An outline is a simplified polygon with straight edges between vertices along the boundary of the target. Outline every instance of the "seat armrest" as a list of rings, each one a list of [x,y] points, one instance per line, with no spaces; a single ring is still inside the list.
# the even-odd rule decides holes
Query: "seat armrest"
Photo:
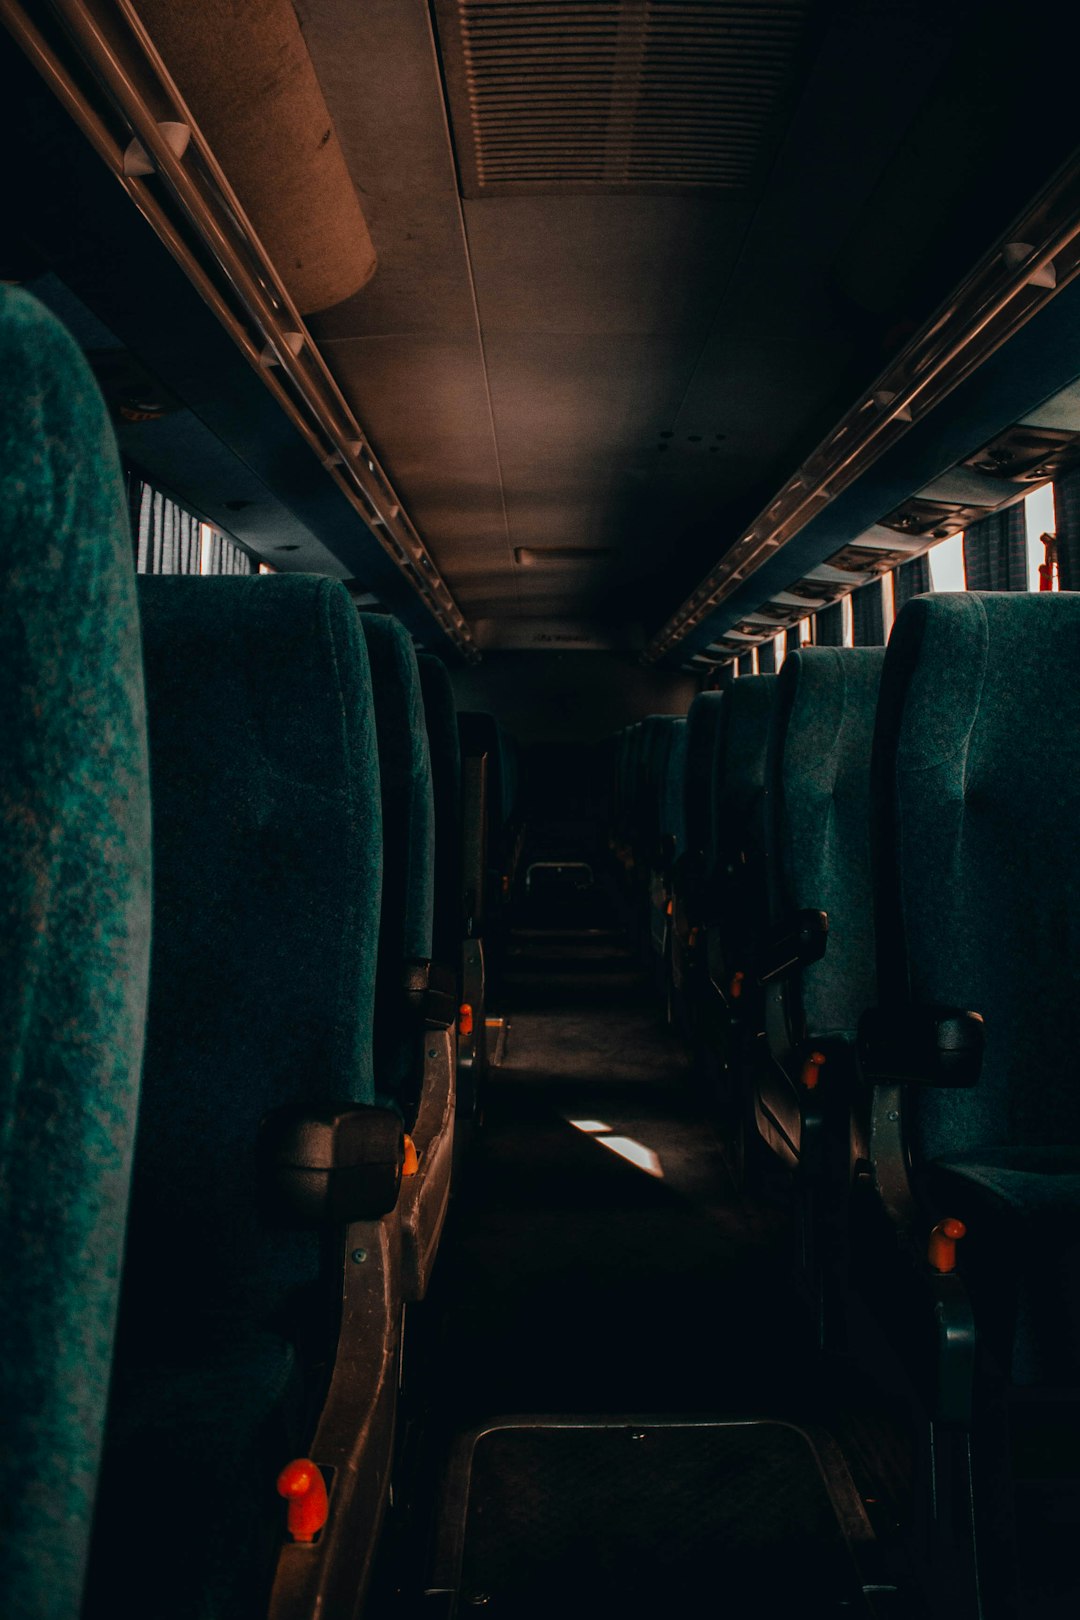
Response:
[[[259,1168],[265,1213],[274,1223],[307,1228],[381,1218],[396,1206],[404,1159],[404,1126],[401,1117],[392,1110],[330,1099],[322,1104],[303,1102],[276,1109],[263,1120],[259,1138]]]
[[[859,1020],[858,1051],[863,1078],[873,1085],[916,1084],[941,1088],[970,1088],[978,1082],[984,1046],[984,1023],[980,1014],[942,1005],[913,1003],[867,1010]]]
[[[761,948],[758,956],[756,976],[760,984],[769,983],[797,967],[804,967],[822,959],[826,950],[828,935],[828,917],[826,912],[812,909],[804,909],[790,913],[775,926]]]

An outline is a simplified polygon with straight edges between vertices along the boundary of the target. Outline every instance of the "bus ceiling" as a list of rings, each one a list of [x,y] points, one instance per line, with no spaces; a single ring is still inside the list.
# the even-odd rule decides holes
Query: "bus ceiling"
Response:
[[[1078,436],[1080,197],[1066,53],[1019,48],[1016,4],[779,0],[767,5],[496,4],[493,0],[281,0],[249,10],[213,0],[176,8],[155,0],[0,0],[0,15],[22,53],[23,93],[4,108],[39,157],[15,219],[48,266],[169,394],[171,409],[129,428],[135,461],[212,519],[278,568],[326,568],[373,592],[437,650],[472,660],[482,648],[610,648],[678,665],[706,646],[740,649],[781,623],[784,595],[828,584],[828,600],[1028,490],[1071,458]]]

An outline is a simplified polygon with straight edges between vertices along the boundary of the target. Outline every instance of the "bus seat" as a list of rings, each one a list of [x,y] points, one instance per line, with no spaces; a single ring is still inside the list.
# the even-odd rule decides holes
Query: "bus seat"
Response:
[[[700,1021],[705,1046],[719,1066],[721,1112],[742,1137],[744,1109],[743,1082],[740,1066],[744,1032],[757,1027],[760,1011],[752,980],[752,962],[766,927],[767,901],[764,849],[764,784],[769,719],[777,676],[759,675],[740,678],[725,692],[712,795],[712,843],[709,856],[704,933],[704,959],[707,964]]]
[[[350,596],[338,582],[312,576],[269,576],[140,580],[154,809],[154,933],[146,1055],[106,1461],[93,1549],[88,1616],[136,1612],[152,1597],[156,1616],[233,1615],[264,1610],[283,1518],[273,1489],[277,1471],[300,1447],[318,1460],[326,1453],[310,1435],[326,1390],[320,1367],[332,1359],[335,1313],[350,1321],[350,1290],[365,1286],[391,1306],[368,1320],[364,1345],[337,1359],[351,1368],[354,1436],[378,1431],[356,1367],[394,1359],[401,1284],[378,1242],[375,1218],[301,1228],[267,1201],[258,1148],[279,1108],[374,1103],[371,1037],[381,873],[379,777],[367,655]],[[387,1462],[373,1439],[339,1481],[334,1510],[347,1512],[350,1481],[384,1477]],[[344,1261],[350,1239],[371,1253],[370,1276],[354,1280]]]
[[[0,1531],[0,1611],[29,1620],[78,1613],[101,1452],[127,1208],[148,980],[150,928],[150,809],[142,667],[130,533],[118,455],[106,408],[77,345],[54,318],[22,291],[0,286],[0,561],[5,599],[0,631],[3,767],[0,864],[6,942],[0,993],[4,1086],[0,1227],[4,1261],[0,1339],[0,1448],[5,1460],[5,1500]]]
[[[452,1034],[458,1003],[452,966],[432,963],[435,886],[436,819],[427,725],[418,666],[411,638],[402,624],[388,615],[360,614],[370,659],[379,754],[384,835],[383,883],[374,1038],[375,1074],[380,1098],[401,1111],[417,1152],[417,1170],[403,1184],[401,1203],[403,1283],[406,1299],[423,1297],[447,1212],[453,1144],[455,1085]]]
[[[877,831],[875,869],[880,1020],[910,1027],[923,1009],[943,1007],[980,1014],[985,1022],[981,1071],[947,1086],[932,1072],[887,1087],[902,1146],[876,1113],[878,1185],[887,1192],[894,1155],[907,1151],[914,1192],[927,1221],[954,1215],[968,1226],[958,1252],[959,1274],[970,1288],[981,1341],[1008,1380],[1023,1386],[1080,1386],[1080,1088],[1076,1084],[1075,1008],[1080,997],[1080,731],[1071,705],[1080,680],[1080,596],[1066,594],[944,594],[915,598],[899,614],[887,654],[879,704],[872,791]],[[882,1041],[870,1030],[864,1045],[869,1076],[882,1084],[893,1079],[874,1059]]]
[[[672,872],[685,840],[683,805],[686,729],[686,720],[682,717],[664,717],[664,724],[655,733],[655,751],[652,768],[651,795],[655,803],[655,841],[650,853],[650,933],[653,958],[665,981],[669,934],[669,903],[672,897]]]
[[[759,675],[737,680],[726,693],[722,727],[714,763],[713,816],[708,915],[711,958],[726,981],[730,971],[745,970],[765,920],[767,899],[764,853],[764,791],[769,720],[777,676]]]
[[[767,760],[766,837],[770,934],[760,966],[767,979],[768,1033],[772,1063],[759,1088],[759,1122],[766,1137],[783,1158],[801,1153],[801,1069],[810,1049],[830,1048],[821,1081],[853,1056],[859,1016],[875,999],[874,947],[869,838],[870,757],[884,648],[803,648],[788,656],[778,677]],[[806,913],[807,922],[825,913],[827,931],[802,939],[798,921]]]
[[[449,674],[443,662],[433,654],[421,652],[417,655],[431,763],[435,824],[435,857],[433,943],[433,959],[457,967],[464,933],[464,909],[461,867],[461,758],[455,702]]]
[[[849,1171],[856,1035],[860,1016],[875,1000],[873,909],[870,870],[869,794],[871,748],[884,649],[805,648],[789,654],[777,679],[766,765],[766,858],[769,894],[769,931],[756,971],[764,986],[767,1051],[754,1070],[754,1103],[758,1132],[782,1162],[798,1173],[798,1265],[821,1334],[832,1333],[832,1304],[838,1304]]]

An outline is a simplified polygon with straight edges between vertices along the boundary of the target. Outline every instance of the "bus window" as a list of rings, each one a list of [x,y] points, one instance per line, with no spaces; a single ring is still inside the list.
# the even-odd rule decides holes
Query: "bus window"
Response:
[[[963,550],[964,535],[962,531],[932,547],[928,553],[932,591],[939,592],[965,591],[966,585]]]
[[[843,597],[841,602],[842,622],[842,645],[849,648],[854,647],[854,634],[853,607],[851,595]]]

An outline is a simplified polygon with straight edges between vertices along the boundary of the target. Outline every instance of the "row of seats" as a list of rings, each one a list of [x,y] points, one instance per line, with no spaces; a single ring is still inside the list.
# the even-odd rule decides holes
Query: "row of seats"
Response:
[[[675,1016],[713,1071],[729,1133],[791,1177],[801,1277],[822,1343],[839,1343],[853,1293],[872,1299],[937,1425],[971,1443],[981,1391],[1075,1417],[1080,1399],[1080,1126],[1073,1013],[1080,987],[1079,728],[1071,721],[1068,698],[1080,674],[1080,598],[1070,594],[968,594],[920,596],[901,611],[887,649],[805,648],[788,656],[779,675],[748,677],[696,698],[686,719],[654,717],[616,739],[615,843],[649,917]],[[943,1518],[955,1481],[933,1510]],[[948,1452],[939,1432],[934,1469]]]
[[[424,1296],[446,1214],[451,1180],[458,1045],[483,1069],[483,925],[464,894],[467,851],[487,836],[506,838],[506,803],[462,805],[462,775],[484,771],[494,752],[481,715],[457,717],[447,670],[389,617],[358,613],[342,584],[314,576],[135,579],[121,473],[107,412],[80,352],[61,327],[24,293],[0,288],[0,557],[7,593],[2,633],[5,775],[0,871],[4,895],[4,1147],[0,1224],[8,1264],[3,1321],[3,1450],[8,1484],[0,1553],[4,1613],[71,1617],[107,1615],[139,1610],[179,1619],[353,1612],[368,1577],[391,1469],[402,1303]],[[293,1456],[306,1459],[279,1487],[319,1495],[308,1457],[329,1485],[329,1517],[313,1543],[284,1543],[277,1475]],[[463,977],[479,952],[480,976],[464,1006]]]

